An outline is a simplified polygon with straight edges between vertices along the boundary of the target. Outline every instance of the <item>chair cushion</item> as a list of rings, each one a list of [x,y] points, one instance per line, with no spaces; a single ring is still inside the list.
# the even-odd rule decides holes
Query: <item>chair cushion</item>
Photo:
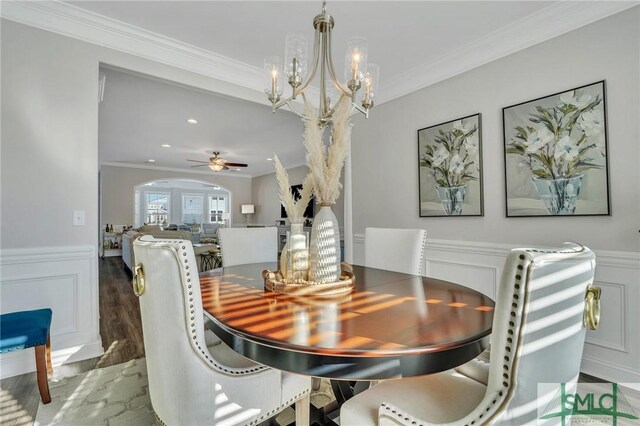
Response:
[[[37,309],[39,310],[24,311],[5,314],[0,315],[0,353],[8,352],[45,344],[49,336],[52,314],[51,309]]]
[[[234,351],[227,345],[221,341],[216,345],[208,347],[208,350],[212,357],[219,363],[231,368],[236,368],[241,369],[254,367],[260,365]]]
[[[476,358],[462,365],[455,368],[456,371],[485,385],[488,384],[490,360],[490,350],[489,348],[483,352]]]
[[[425,376],[407,378],[400,380],[386,380],[348,400],[341,408],[340,415],[340,424],[361,426],[378,424],[378,410],[382,403],[391,404],[402,410],[410,413],[414,416],[430,423],[447,423],[460,419],[472,411],[482,401],[487,387],[450,369],[449,371]],[[456,394],[456,399],[450,396]]]
[[[205,330],[205,343],[207,347],[208,348],[221,344],[222,342],[218,336],[216,334],[209,330]]]

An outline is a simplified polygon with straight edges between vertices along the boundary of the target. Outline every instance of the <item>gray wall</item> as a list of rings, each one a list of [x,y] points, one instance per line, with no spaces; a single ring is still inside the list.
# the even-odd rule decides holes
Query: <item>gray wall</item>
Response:
[[[2,92],[1,211],[2,248],[21,248],[66,245],[97,245],[98,209],[97,80],[98,62],[93,56],[89,45],[2,20],[1,33],[2,50],[1,79]],[[72,227],[72,210],[85,210],[86,227]]]
[[[190,179],[218,185],[231,192],[232,223],[244,223],[245,219],[240,212],[241,204],[251,204],[251,177],[238,177],[182,172],[111,166],[102,166],[101,171],[101,223],[132,225],[134,221],[134,187],[152,180],[177,178]]]
[[[252,178],[252,187],[253,201],[256,207],[256,213],[253,219],[253,223],[272,225],[281,218],[279,194],[275,172],[274,173]],[[306,166],[292,168],[287,170],[291,185],[297,185],[302,183],[308,171]],[[333,208],[339,223],[340,227],[344,227],[344,211],[343,190]],[[319,206],[315,205],[315,210],[318,211]]]
[[[632,9],[488,64],[375,108],[369,120],[358,119],[353,128],[352,145],[353,171],[353,213],[354,233],[363,233],[366,226],[420,228],[427,229],[429,238],[499,243],[553,245],[566,241],[577,241],[601,250],[639,251],[640,207],[640,166],[640,128],[640,7]],[[606,79],[606,88],[611,216],[595,217],[579,217],[505,218],[504,159],[501,108],[597,81]],[[482,138],[484,181],[484,217],[418,218],[417,129],[473,114],[482,113]]]
[[[0,209],[1,249],[53,247],[85,245],[98,246],[98,193],[98,73],[100,62],[223,94],[260,102],[264,102],[264,94],[151,61],[2,19],[0,27],[2,99],[1,103],[2,139],[0,173],[2,201]],[[72,210],[84,210],[86,214],[86,226],[72,227]]]

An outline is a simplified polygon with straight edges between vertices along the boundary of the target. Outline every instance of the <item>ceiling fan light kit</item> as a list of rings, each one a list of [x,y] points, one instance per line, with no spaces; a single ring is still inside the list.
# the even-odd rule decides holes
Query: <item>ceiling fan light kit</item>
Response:
[[[224,170],[227,170],[231,167],[237,168],[242,167],[246,167],[249,165],[242,163],[228,162],[219,156],[220,152],[214,150],[213,157],[210,157],[208,162],[197,160],[193,160],[187,159],[187,161],[201,163],[190,167],[199,167],[208,166],[212,171],[217,172]]]
[[[283,65],[281,57],[271,56],[264,59],[264,89],[271,104],[273,112],[286,104],[297,115],[307,118],[295,109],[292,102],[300,94],[306,102],[305,92],[319,68],[320,74],[318,119],[322,124],[330,121],[340,96],[350,97],[352,107],[364,114],[366,118],[374,104],[379,77],[379,66],[368,62],[368,50],[366,40],[361,37],[353,37],[349,39],[345,56],[345,66],[344,73],[346,84],[344,85],[338,81],[333,64],[331,50],[331,32],[335,21],[326,11],[326,5],[323,1],[322,12],[315,17],[313,23],[315,31],[314,49],[311,66],[307,67],[307,39],[301,35],[290,35],[286,36],[285,60]],[[292,95],[282,100],[285,74],[292,89]]]

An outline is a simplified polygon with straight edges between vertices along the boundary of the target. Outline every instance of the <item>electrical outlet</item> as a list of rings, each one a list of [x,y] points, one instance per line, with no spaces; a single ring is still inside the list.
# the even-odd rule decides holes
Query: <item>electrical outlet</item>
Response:
[[[73,213],[73,226],[84,226],[85,224],[85,211],[83,210],[74,210]]]

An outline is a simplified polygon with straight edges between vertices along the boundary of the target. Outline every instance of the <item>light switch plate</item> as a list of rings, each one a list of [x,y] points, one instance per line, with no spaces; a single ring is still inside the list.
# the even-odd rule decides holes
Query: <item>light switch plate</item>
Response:
[[[83,210],[74,210],[73,213],[73,226],[84,226],[85,224],[85,211]]]

